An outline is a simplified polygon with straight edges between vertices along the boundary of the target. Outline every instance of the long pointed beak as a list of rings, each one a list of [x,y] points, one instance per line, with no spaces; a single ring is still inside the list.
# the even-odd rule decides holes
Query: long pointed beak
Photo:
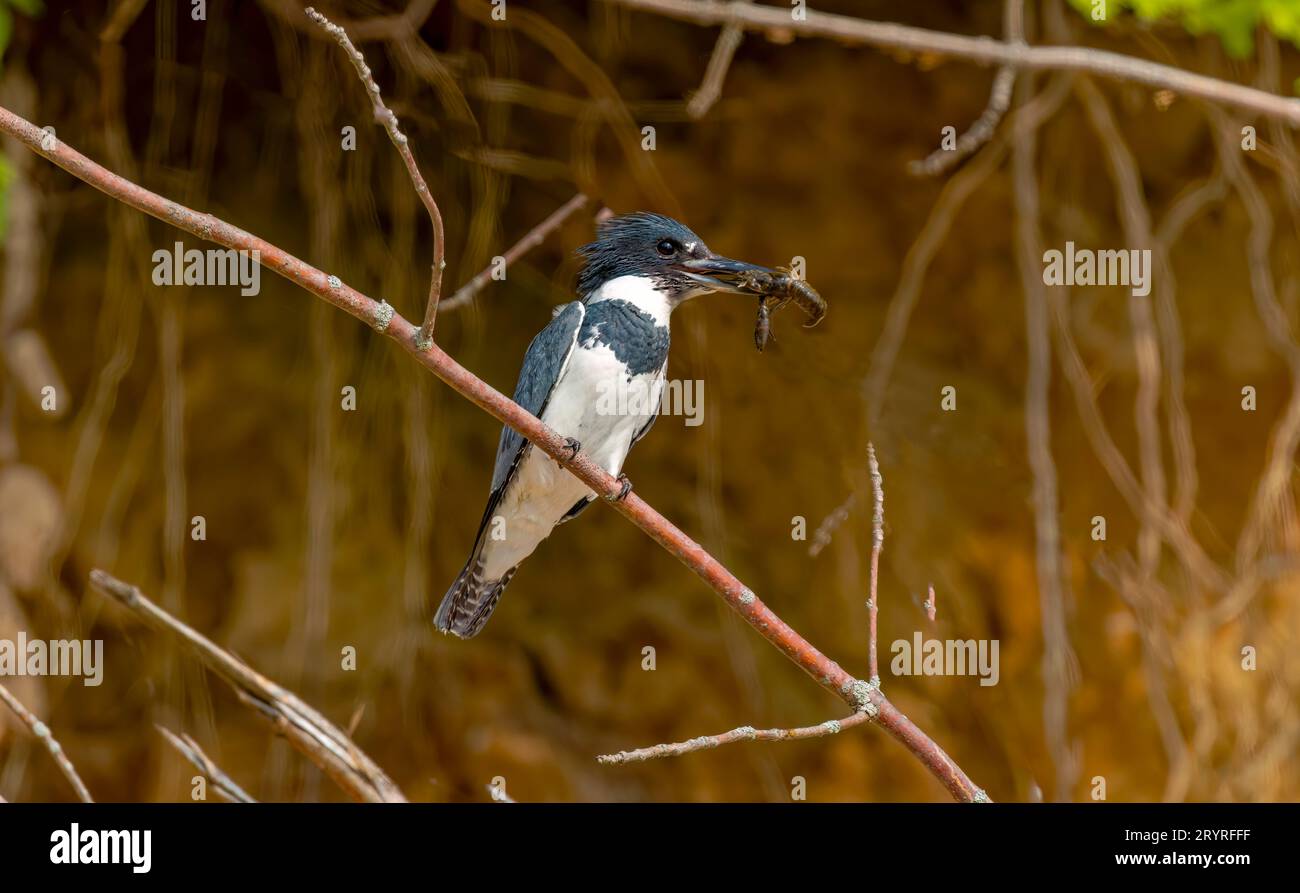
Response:
[[[769,268],[720,256],[711,256],[706,258],[689,260],[678,265],[678,269],[703,288],[718,292],[754,294],[747,286],[749,282],[748,277],[752,274],[765,274],[770,275],[775,272]]]

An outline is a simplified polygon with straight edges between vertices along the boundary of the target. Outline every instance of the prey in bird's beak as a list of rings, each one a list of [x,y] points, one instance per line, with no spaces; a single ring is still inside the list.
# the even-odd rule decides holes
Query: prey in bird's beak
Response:
[[[804,312],[810,320],[804,326],[810,328],[818,324],[825,315],[827,308],[825,300],[806,282],[784,269],[772,269],[719,256],[693,259],[678,265],[677,269],[705,288],[719,292],[756,295],[758,299],[758,316],[755,329],[755,343],[759,351],[763,351],[771,337],[770,313],[793,300]]]

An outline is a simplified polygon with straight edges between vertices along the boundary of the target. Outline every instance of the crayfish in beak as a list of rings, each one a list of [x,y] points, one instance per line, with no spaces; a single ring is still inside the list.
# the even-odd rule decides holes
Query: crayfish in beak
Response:
[[[771,313],[792,301],[803,310],[809,321],[805,324],[805,328],[816,326],[826,315],[827,303],[814,288],[805,281],[793,275],[790,270],[781,267],[771,272],[755,268],[742,274],[738,283],[741,288],[758,296],[758,308],[754,334],[755,346],[762,352],[771,339]]]

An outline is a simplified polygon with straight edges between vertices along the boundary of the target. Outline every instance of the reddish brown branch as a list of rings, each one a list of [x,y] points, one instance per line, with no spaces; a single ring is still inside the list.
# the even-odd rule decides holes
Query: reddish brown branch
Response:
[[[422,351],[415,346],[416,326],[397,314],[386,302],[376,301],[270,243],[212,215],[194,211],[117,176],[60,141],[41,146],[44,130],[0,107],[0,130],[16,137],[36,153],[113,198],[165,222],[228,248],[257,253],[260,264],[389,336],[419,362],[463,396],[527,438],[599,494],[608,498],[616,509],[697,574],[766,639],[823,686],[857,710],[876,707],[877,721],[918,758],[958,801],[988,799],[938,745],[897,710],[880,691],[845,671],[790,627],[717,560],[634,493],[614,502],[622,485],[582,453],[572,460],[563,439],[532,415],[465,369],[434,343]]]
[[[873,444],[868,443],[868,462],[873,499],[872,544],[870,564],[869,595],[867,603],[869,618],[869,662],[872,684],[879,686],[877,629],[878,611],[878,584],[879,562],[884,540],[883,479],[880,471]]]

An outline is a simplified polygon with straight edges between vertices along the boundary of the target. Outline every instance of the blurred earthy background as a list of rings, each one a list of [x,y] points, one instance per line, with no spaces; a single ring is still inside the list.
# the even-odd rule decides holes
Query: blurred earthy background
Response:
[[[1300,185],[1292,131],[1147,87],[1041,73],[1017,91],[1038,110],[1017,149],[1014,114],[976,156],[935,177],[909,174],[950,125],[962,133],[985,109],[996,71],[957,61],[772,33],[744,35],[715,104],[696,97],[720,31],[593,0],[510,0],[504,22],[485,0],[414,1],[320,3],[352,31],[406,132],[447,222],[449,293],[579,190],[617,210],[651,209],[681,217],[720,253],[775,265],[799,256],[832,309],[818,330],[802,331],[793,309],[775,315],[776,344],[754,351],[752,301],[715,295],[677,313],[670,377],[704,382],[703,425],[665,416],[627,463],[638,493],[721,559],[802,634],[857,675],[866,675],[866,587],[872,527],[865,450],[874,441],[885,479],[886,537],[881,574],[881,647],[913,635],[1000,640],[1000,679],[883,676],[887,694],[997,800],[1090,799],[1103,777],[1108,800],[1292,800],[1300,796],[1300,543],[1292,476],[1300,430],[1300,361],[1295,343]],[[115,203],[11,141],[4,148],[0,396],[0,638],[103,638],[104,684],[61,678],[2,680],[51,727],[99,800],[189,800],[193,771],[154,728],[187,733],[257,799],[338,800],[344,795],[185,653],[86,586],[91,568],[108,569],[344,726],[412,800],[482,801],[497,776],[518,801],[789,801],[796,775],[813,801],[947,800],[945,790],[896,742],[869,726],[803,743],[750,743],[638,766],[600,767],[596,754],[740,727],[798,726],[840,716],[845,708],[754,633],[685,567],[604,506],[562,528],[526,563],[482,636],[466,643],[435,634],[431,612],[462,564],[479,521],[500,426],[364,326],[267,272],[255,297],[233,287],[154,287],[152,252],[199,241]],[[418,319],[428,284],[430,225],[350,66],[288,0],[208,3],[204,22],[173,0],[3,0],[3,103],[118,173],[258,234]],[[1051,0],[1028,5],[1031,41],[1094,45],[1293,95],[1300,3],[1231,2],[1112,4],[1108,23]],[[439,317],[439,344],[494,387],[510,393],[527,343],[573,291],[573,249],[593,236],[593,202],[467,305]],[[1090,248],[1152,247],[1167,259],[1147,300],[1119,288],[1042,289],[1017,261],[1069,240]],[[1000,2],[825,0],[816,9],[970,35],[1004,33]],[[74,796],[40,744],[7,711],[0,715],[0,795],[11,800],[64,800]],[[1016,171],[1022,207],[1037,186],[1040,235],[1017,216]],[[939,603],[933,624],[922,605],[932,583]],[[1243,126],[1255,126],[1259,148],[1242,151]]]

